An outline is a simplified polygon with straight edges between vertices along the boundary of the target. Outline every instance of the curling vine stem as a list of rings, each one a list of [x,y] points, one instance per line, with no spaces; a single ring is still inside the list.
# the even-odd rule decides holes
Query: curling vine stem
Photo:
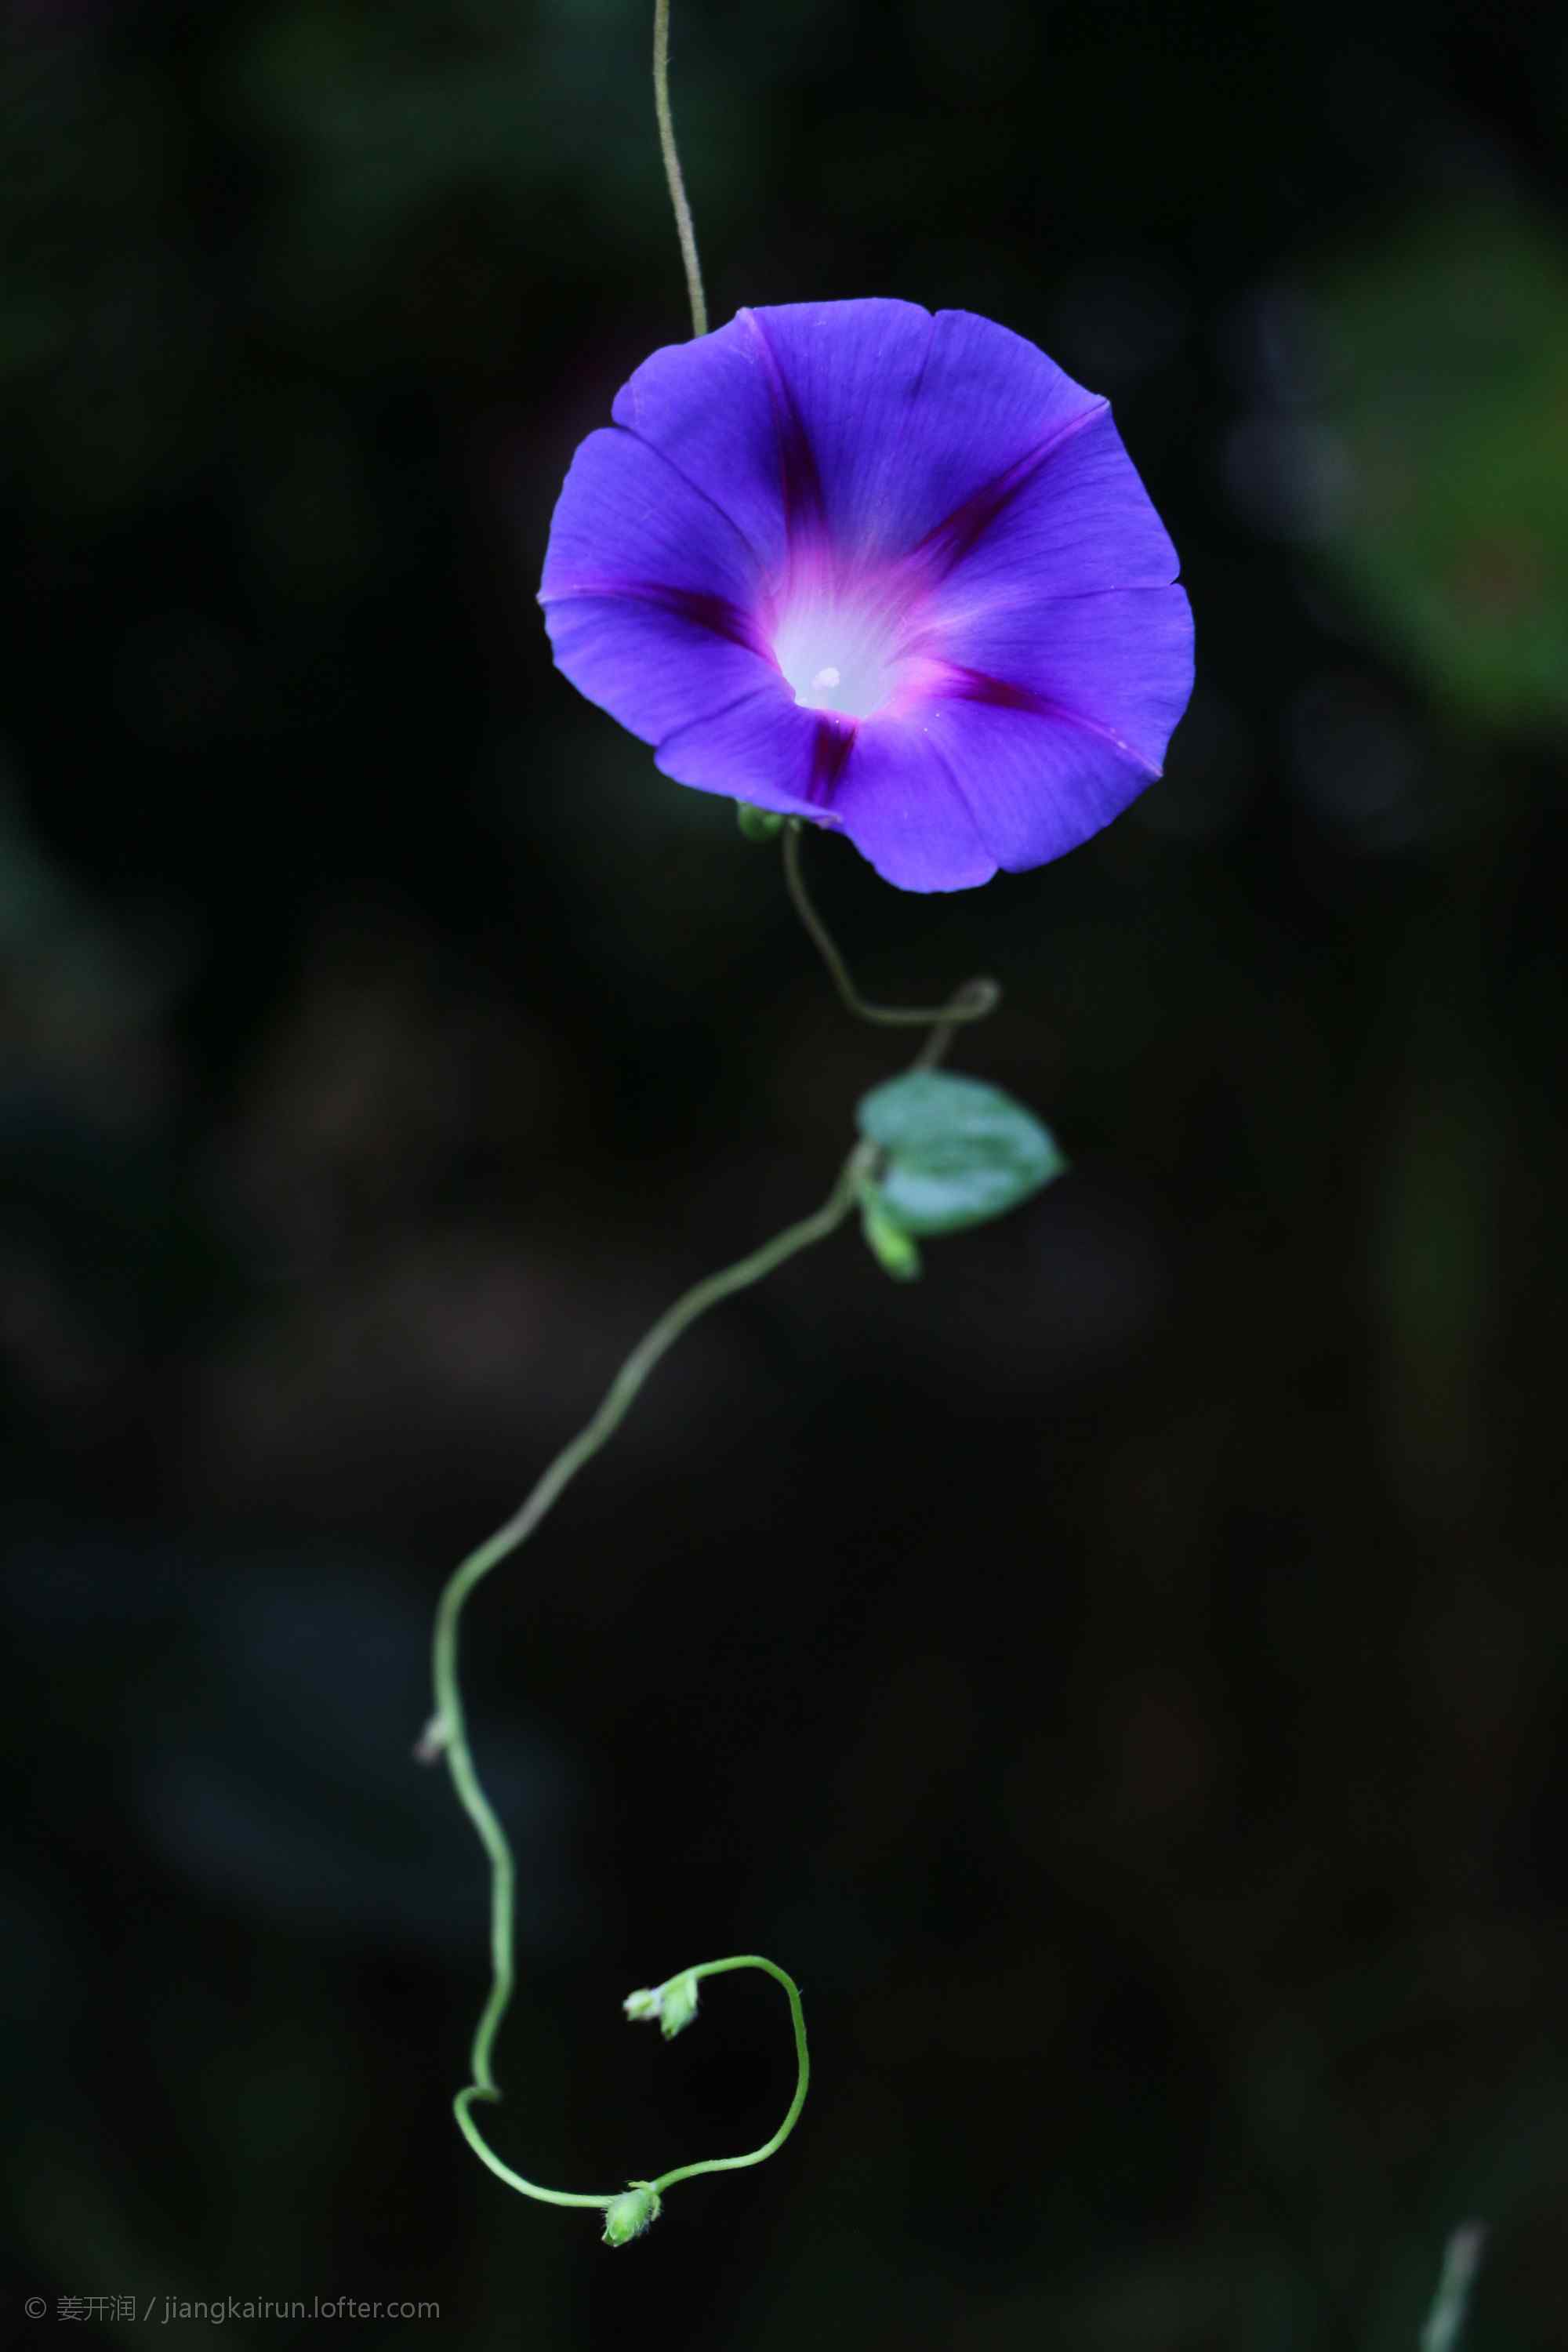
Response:
[[[853,1209],[875,1155],[864,1141],[849,1154],[825,1204],[733,1265],[698,1282],[665,1313],[627,1357],[591,1421],[552,1461],[517,1512],[458,1567],[442,1593],[436,1615],[432,1658],[435,1713],[416,1751],[427,1761],[444,1755],[457,1795],[478,1833],[490,1864],[490,1990],[472,2041],[469,2083],[453,2101],[458,2124],[475,2152],[500,2179],[527,2196],[556,2205],[608,2207],[613,2196],[548,2189],[518,2175],[489,2149],[470,2110],[476,2102],[500,2099],[491,2051],[514,1989],[514,1864],[506,1834],[482,1788],[470,1750],[458,1676],[458,1629],[464,1605],[484,1577],[532,1535],[566,1486],[616,1432],[648,1376],[677,1339],[707,1310],[760,1280],[795,1255],[833,1234]],[[700,1964],[699,1976],[746,1966],[763,1969],[784,1985],[790,1997],[800,2074],[795,2097],[780,2132],[753,2155],[680,2168],[655,2188],[698,2172],[758,2162],[776,2147],[793,2126],[806,2092],[805,2039],[797,1994],[783,1971],[758,1957]]]
[[[859,1019],[881,1026],[927,1026],[932,1033],[912,1064],[913,1069],[931,1068],[943,1057],[956,1027],[988,1016],[1001,1001],[1001,988],[994,980],[981,976],[963,984],[945,1005],[934,1009],[881,1005],[863,998],[856,988],[843,957],[809,896],[803,869],[801,838],[805,828],[800,820],[786,820],[782,835],[784,876],[789,895],[801,922],[818,950],[839,995],[848,1011]]]
[[[802,2110],[809,2085],[809,2059],[803,2012],[798,1990],[792,1979],[773,1963],[762,1956],[747,1955],[697,1965],[689,1974],[699,1979],[747,1967],[763,1971],[783,1986],[789,2002],[796,2057],[797,2081],[792,2102],[778,2129],[759,2147],[742,2156],[701,2160],[672,2169],[647,2184],[658,2193],[683,2179],[708,2173],[747,2168],[766,2160],[781,2147],[793,2130]]]

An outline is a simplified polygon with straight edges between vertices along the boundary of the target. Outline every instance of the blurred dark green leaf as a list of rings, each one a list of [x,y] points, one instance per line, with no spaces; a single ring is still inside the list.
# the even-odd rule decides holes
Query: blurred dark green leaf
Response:
[[[1568,415],[1568,268],[1559,239],[1521,212],[1491,205],[1426,215],[1393,237],[1356,248],[1316,287],[1326,348],[1328,415],[1348,457],[1349,484],[1330,546],[1365,609],[1436,695],[1498,725],[1531,725],[1568,717],[1568,464],[1564,464],[1564,420]]]
[[[880,1217],[905,1234],[933,1235],[952,1233],[1000,1216],[1061,1173],[1067,1165],[1050,1133],[1025,1108],[995,1087],[939,1071],[921,1071],[889,1081],[863,1098],[857,1113],[861,1133],[889,1155],[884,1171],[868,1190]]]

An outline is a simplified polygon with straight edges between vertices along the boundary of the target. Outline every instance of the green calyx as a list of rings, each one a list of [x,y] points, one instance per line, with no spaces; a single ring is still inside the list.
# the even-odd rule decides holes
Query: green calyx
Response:
[[[672,2040],[696,2019],[699,2004],[698,1979],[693,1972],[689,1971],[669,1980],[661,1990],[660,2032],[666,2041]]]
[[[910,1234],[892,1221],[880,1205],[873,1184],[868,1180],[861,1192],[861,1219],[864,1239],[885,1271],[895,1280],[907,1281],[918,1278],[922,1271],[920,1250]]]
[[[612,2246],[625,2245],[645,2232],[660,2212],[661,2200],[658,2192],[649,2183],[633,2183],[606,2207],[603,2241]]]
[[[663,2038],[669,2042],[695,2020],[699,2006],[698,1972],[689,1969],[657,1988],[640,1990],[626,1997],[622,2008],[630,2021],[658,2021]]]
[[[742,802],[737,802],[736,810],[739,830],[745,839],[755,844],[764,844],[773,841],[783,829],[785,820],[782,814],[763,809]]]

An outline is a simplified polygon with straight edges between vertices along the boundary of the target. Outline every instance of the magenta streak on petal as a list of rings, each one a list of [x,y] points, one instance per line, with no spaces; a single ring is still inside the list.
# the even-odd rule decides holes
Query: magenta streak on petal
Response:
[[[841,781],[856,742],[857,730],[856,723],[826,713],[818,719],[814,733],[810,778],[806,789],[806,798],[815,805],[829,804]]]
[[[1066,724],[1107,743],[1153,779],[1162,772],[1108,728],[1049,697],[994,677],[988,673],[945,662],[942,684],[937,690],[953,699],[973,701]]]
[[[779,449],[780,478],[786,538],[817,539],[826,533],[826,512],[819,471],[794,396],[755,311],[742,308],[737,318],[750,332],[760,353],[766,379]]]
[[[1035,447],[963,499],[943,520],[928,532],[913,551],[913,561],[940,580],[971,552],[1012,501],[1065,443],[1108,411],[1109,403],[1101,399],[1068,421]]]
[[[609,581],[577,582],[569,589],[553,591],[540,599],[546,606],[581,599],[619,598],[646,603],[773,661],[772,651],[751,617],[727,598],[716,593],[623,577]]]

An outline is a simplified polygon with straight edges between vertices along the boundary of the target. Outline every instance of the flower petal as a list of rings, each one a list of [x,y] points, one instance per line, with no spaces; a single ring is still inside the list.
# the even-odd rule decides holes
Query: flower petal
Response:
[[[1193,679],[1193,624],[1186,594],[1178,585],[1110,591],[984,609],[955,621],[944,614],[940,654],[953,668],[953,692],[960,702],[1037,710],[1044,716],[1068,719],[1142,766],[1148,779],[1161,773],[1166,743],[1190,697]]]
[[[666,739],[656,753],[657,766],[673,780],[705,791],[739,796],[759,806],[804,816],[847,834],[883,877],[902,888],[920,891],[959,889],[990,878],[999,861],[985,846],[960,785],[919,722],[877,720],[860,723],[796,705],[786,689],[762,691]]]
[[[969,709],[945,704],[931,708],[926,718],[930,740],[969,790],[977,826],[994,864],[1013,871],[1028,870],[1079,845],[1111,821],[1152,780],[1147,769],[1108,743],[1086,738],[1069,723],[1000,709]]]
[[[934,314],[900,300],[865,300],[765,308],[750,315],[774,360],[817,467],[826,517],[837,547],[857,557],[906,553],[995,483],[1005,504],[1005,477],[1074,432],[1105,406],[1033,345],[992,321],[958,310]]]
[[[760,571],[781,575],[787,562],[785,485],[776,398],[763,344],[744,323],[742,316],[699,340],[660,349],[640,365],[617,395],[612,411],[617,426],[649,447],[730,519]],[[795,471],[801,472],[802,451],[794,451]]]
[[[949,760],[934,731],[926,727],[921,720],[870,720],[859,728],[833,793],[830,806],[853,842],[883,877],[900,888],[921,892],[949,891],[975,886],[991,878],[999,862],[976,821],[963,775]]]
[[[957,526],[965,508],[928,541],[919,558],[933,569],[942,565],[940,597],[944,613],[983,605],[1173,583],[1180,568],[1176,552],[1124,447],[1107,407],[1101,405],[1043,453],[980,521],[980,527],[961,542]],[[964,502],[970,511],[987,503],[977,499]]]
[[[760,807],[838,824],[830,803],[834,776],[838,762],[837,721],[798,704],[776,673],[773,679],[728,706],[671,730],[657,747],[656,766],[670,779],[699,790],[732,796]]]
[[[574,455],[552,519],[541,593],[546,599],[571,591],[599,588],[632,576],[721,593],[745,606],[755,597],[759,575],[755,556],[730,517],[661,454],[629,434],[607,427],[590,434]]]
[[[605,429],[591,435],[576,454],[555,510],[541,595],[557,664],[577,688],[645,740],[657,742],[672,729],[718,710],[769,680],[783,685],[756,621],[760,594],[754,559],[732,523],[653,450],[625,433]]]
[[[616,422],[647,442],[730,516],[765,571],[783,575],[792,539],[816,541],[826,531],[841,554],[904,553],[1011,469],[1021,467],[1105,407],[1034,346],[994,322],[963,311],[931,312],[904,300],[868,299],[756,308],[700,340],[656,352],[635,373],[615,402]]]
[[[966,794],[981,835],[998,865],[1025,871],[1077,846],[1108,824],[1159,774],[1169,736],[1185,707],[1192,680],[1192,619],[1184,593],[1173,587],[1092,595],[1047,604],[1026,618],[1027,643],[1002,642],[999,626],[992,632],[986,648],[997,667],[952,672],[949,691],[934,693],[921,708],[920,723]]]

